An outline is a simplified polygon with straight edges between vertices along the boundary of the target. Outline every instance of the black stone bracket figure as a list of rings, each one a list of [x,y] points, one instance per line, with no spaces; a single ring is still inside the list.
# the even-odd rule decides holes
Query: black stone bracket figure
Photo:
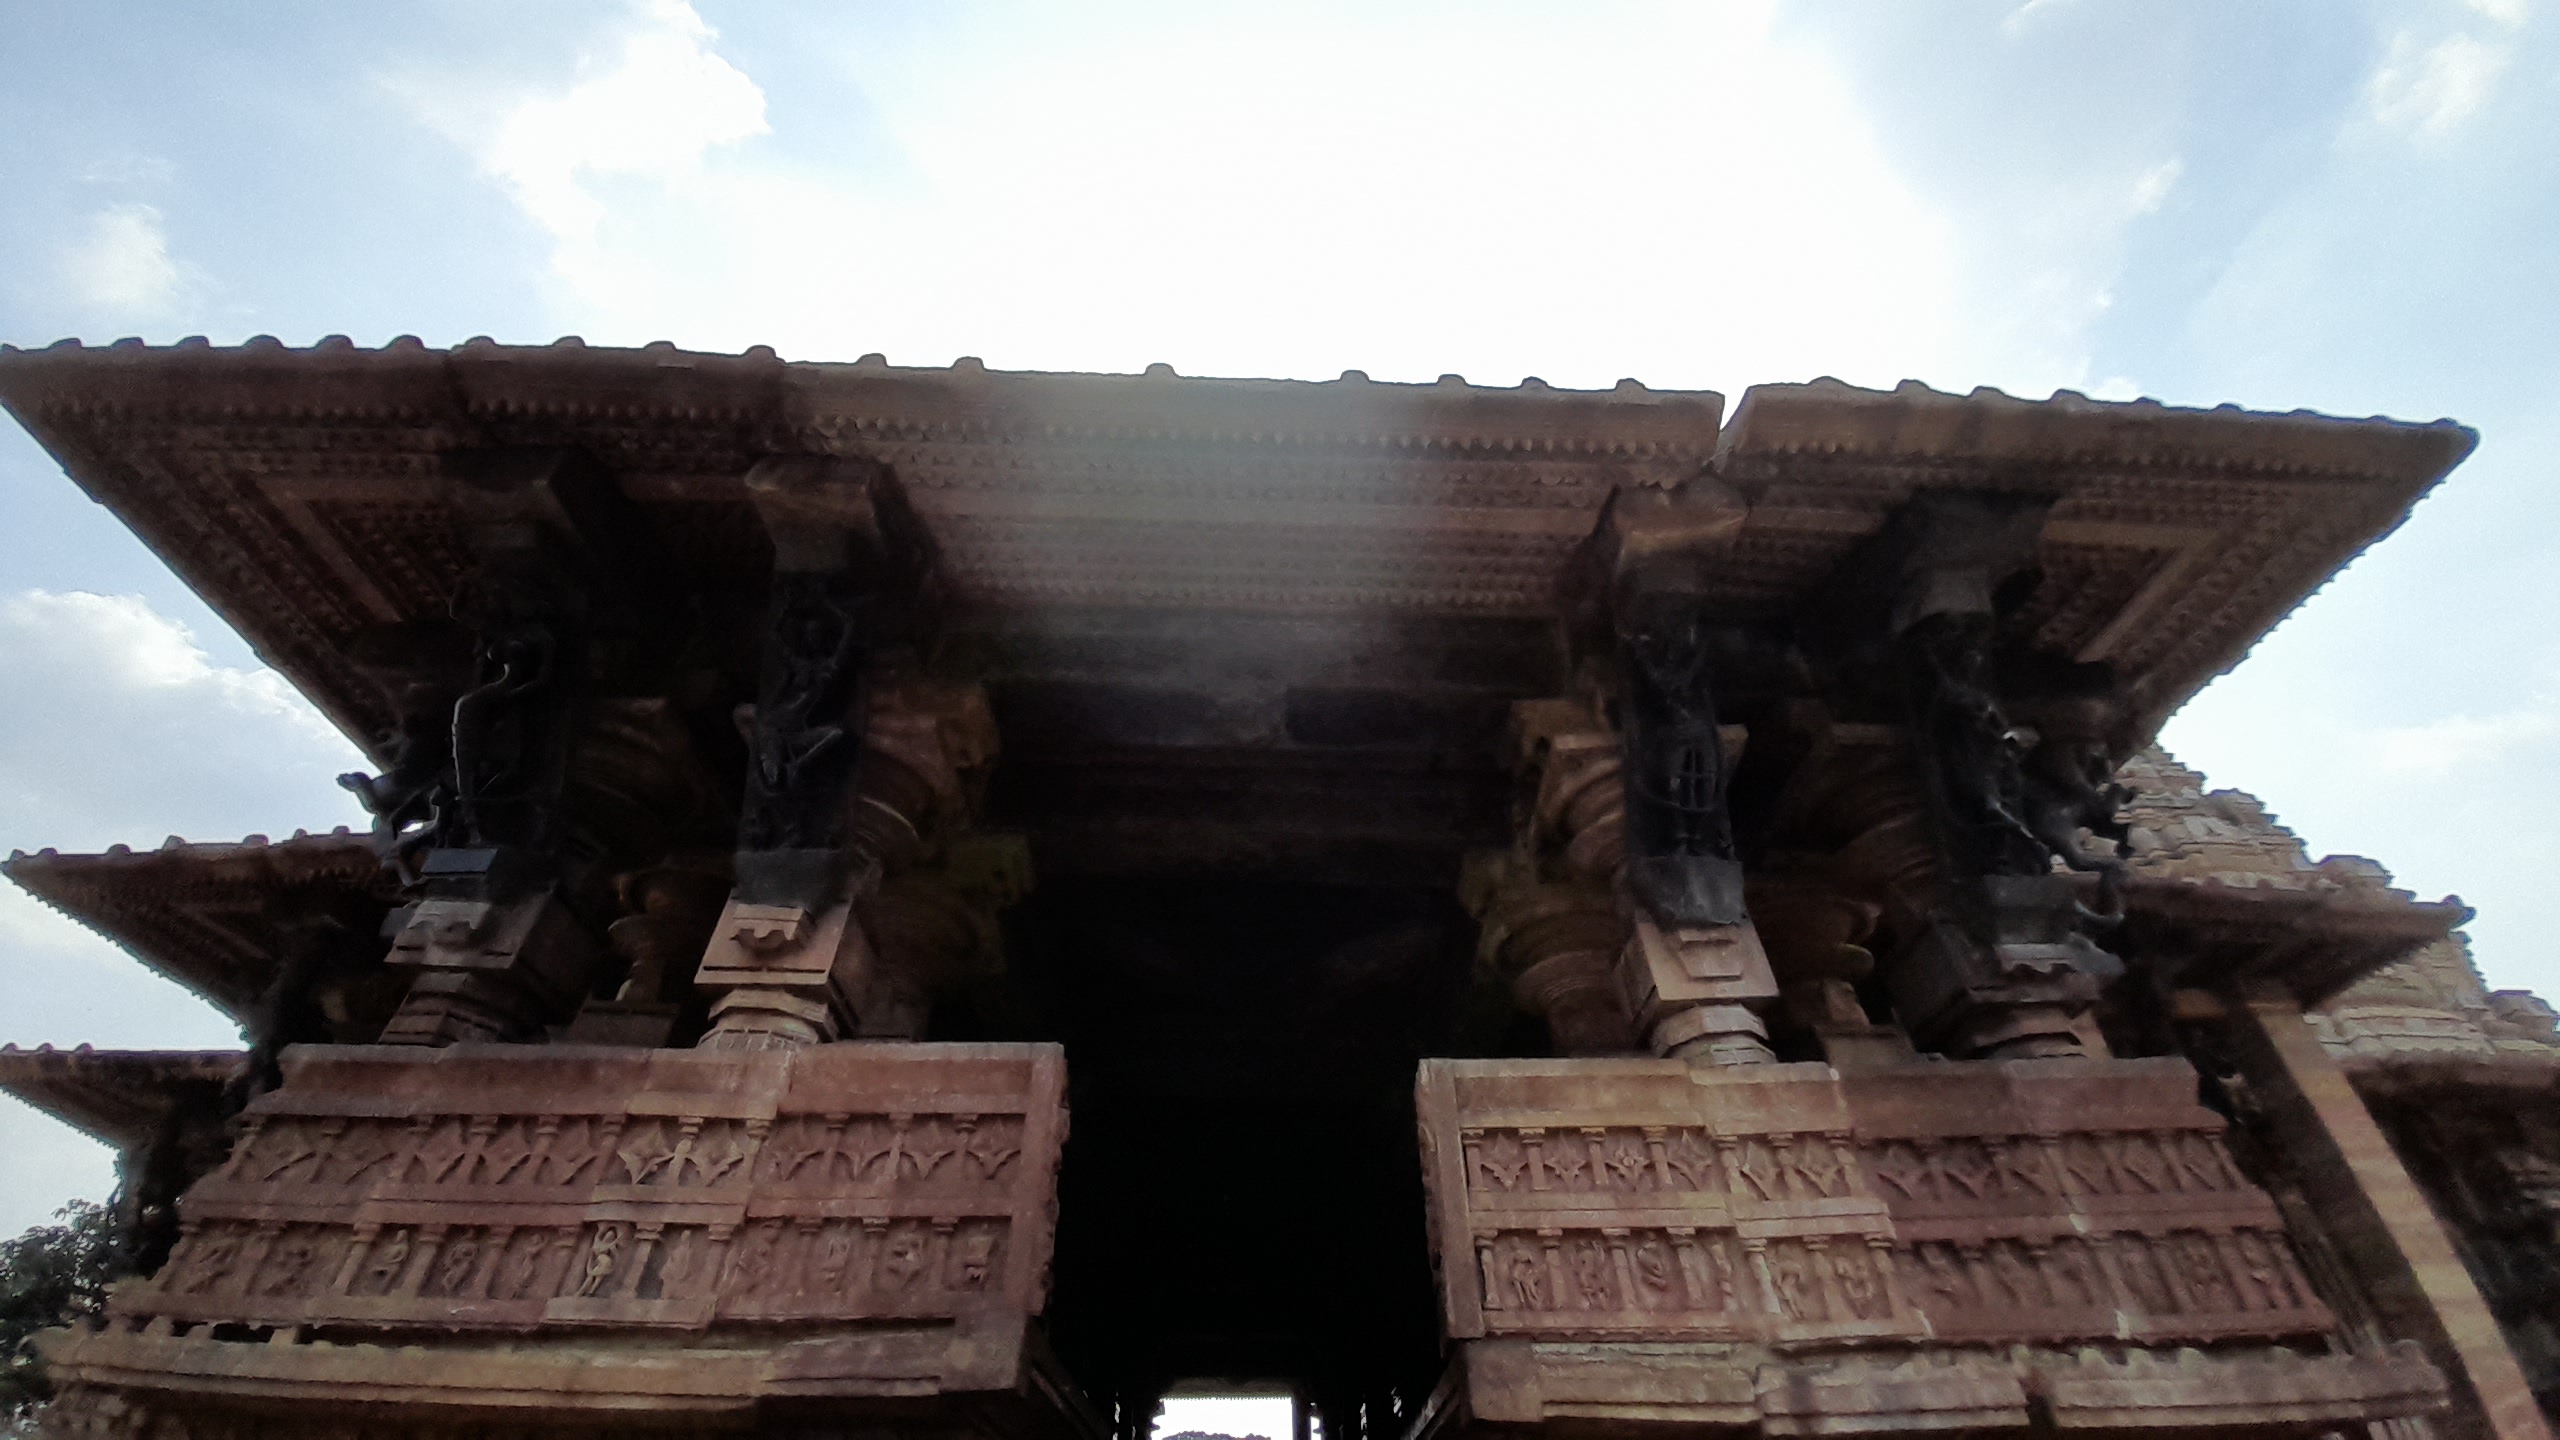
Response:
[[[1996,697],[1990,669],[1992,619],[1988,613],[1933,613],[1914,622],[1896,638],[1921,762],[1940,801],[1951,857],[1959,874],[2039,875],[2049,872],[2053,853],[2029,821],[2028,787],[2023,762],[2036,744],[2036,733],[2011,721]]]
[[[494,449],[455,452],[443,458],[458,521],[477,563],[450,601],[450,619],[473,638],[469,676],[410,681],[401,694],[399,727],[381,774],[339,777],[373,817],[376,846],[408,884],[419,880],[419,855],[434,848],[512,845],[546,851],[564,839],[556,812],[589,683],[608,631],[627,648],[665,645],[680,628],[691,596],[646,518],[599,465],[575,451]]]
[[[1936,922],[1898,955],[1888,978],[1906,1022],[1964,1053],[2015,1057],[2082,1053],[2074,1019],[2123,965],[2085,933],[2121,913],[2121,879],[2114,858],[2091,855],[2080,832],[2120,840],[2116,795],[2105,785],[2103,667],[2079,667],[2053,657],[2030,661],[2025,695],[2050,711],[2048,733],[2018,718],[1998,651],[2001,599],[2032,587],[2036,546],[2049,501],[2024,495],[1939,493],[1918,497],[1899,514],[1862,562],[1892,579],[1883,629],[1911,732],[1914,760],[1941,838],[1942,874]],[[2092,912],[2054,869],[2056,862],[2104,875],[2102,909]],[[2075,697],[2050,692],[2055,675],[2093,693]]]
[[[855,855],[850,813],[862,751],[867,672],[879,648],[914,638],[929,604],[934,557],[931,542],[884,466],[843,457],[792,456],[767,459],[749,471],[747,488],[776,547],[757,703],[739,716],[751,757],[739,822],[736,896],[743,904],[794,905],[816,913],[865,881],[846,872],[866,859]]]
[[[458,823],[466,844],[490,844],[541,823],[519,811],[539,801],[550,780],[545,731],[560,728],[564,717],[539,714],[547,693],[559,684],[561,637],[539,619],[513,618],[487,636],[479,654],[479,681],[454,702],[451,747]]]
[[[452,721],[455,696],[437,686],[414,681],[401,692],[399,727],[388,748],[387,764],[378,776],[354,771],[337,776],[337,783],[352,793],[373,819],[372,838],[377,855],[407,883],[415,881],[415,856],[443,841],[456,814],[452,778]]]
[[[1626,823],[1626,882],[1632,896],[1662,924],[1675,927],[1731,926],[1745,922],[1742,873],[1727,803],[1727,772],[1714,696],[1716,641],[1708,601],[1716,570],[1740,533],[1749,509],[1743,499],[1710,475],[1698,474],[1673,485],[1624,487],[1612,495],[1593,530],[1567,566],[1560,596],[1569,644],[1583,661],[1615,673]]]
[[[842,842],[843,819],[839,793],[848,782],[861,742],[862,658],[876,641],[869,597],[856,593],[848,576],[840,573],[780,573],[774,578],[759,700],[743,726],[750,746],[750,766],[739,836],[740,849],[832,848]]]
[[[2026,826],[2043,846],[2074,870],[2100,877],[2100,904],[2096,909],[2080,906],[2081,920],[2092,928],[2111,928],[2124,920],[2124,889],[2129,876],[2130,826],[2123,813],[2133,797],[2132,789],[2112,780],[2113,762],[2103,741],[2093,736],[2064,734],[2045,728],[2024,758],[2021,774]],[[2106,848],[2094,855],[2082,836],[2084,832]]]
[[[390,763],[378,777],[352,773],[338,778],[374,816],[375,847],[408,885],[421,880],[420,855],[439,848],[548,847],[558,832],[557,807],[582,694],[584,644],[577,604],[548,573],[492,565],[472,576],[455,599],[455,618],[474,634],[473,671],[466,689],[446,703],[440,725],[433,709],[443,697],[425,685],[412,687]]]
[[[1633,597],[1621,608],[1620,660],[1622,773],[1625,799],[1628,884],[1635,897],[1661,920],[1675,926],[1735,925],[1744,922],[1743,873],[1726,804],[1726,765],[1709,675],[1710,641],[1703,602],[1693,594],[1653,592]]]

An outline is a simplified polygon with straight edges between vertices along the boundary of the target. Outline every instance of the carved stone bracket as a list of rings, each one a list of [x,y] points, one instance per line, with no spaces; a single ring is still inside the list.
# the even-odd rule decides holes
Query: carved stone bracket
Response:
[[[1725,791],[1740,732],[1719,723],[1710,684],[1712,637],[1703,596],[1707,572],[1740,532],[1740,500],[1701,477],[1675,490],[1623,490],[1614,496],[1577,560],[1567,599],[1576,643],[1600,696],[1526,703],[1514,713],[1514,764],[1535,777],[1535,797],[1524,816],[1504,906],[1484,901],[1503,887],[1478,884],[1477,908],[1513,950],[1556,933],[1554,913],[1580,913],[1573,944],[1513,957],[1523,1001],[1545,1011],[1565,1053],[1595,1053],[1569,1048],[1557,1016],[1571,1013],[1576,1040],[1596,1039],[1599,1015],[1632,1027],[1652,1052],[1710,1065],[1772,1060],[1763,1013],[1778,993],[1748,913]],[[1594,942],[1613,929],[1617,940],[1604,969],[1615,1003],[1599,998],[1602,970]],[[1521,923],[1521,912],[1547,912],[1543,927]]]
[[[407,998],[384,1032],[385,1043],[434,1044],[521,1037],[573,1009],[603,948],[563,901],[562,891],[583,864],[562,802],[598,678],[611,674],[630,635],[675,628],[687,596],[650,527],[596,462],[572,450],[455,451],[445,457],[463,537],[475,563],[451,601],[452,620],[471,637],[469,670],[448,694],[431,685],[413,687],[385,774],[341,778],[376,817],[376,845],[409,885],[412,906],[394,918],[390,964],[418,969]]]
[[[940,934],[915,918],[932,898],[887,881],[942,858],[953,836],[965,826],[996,750],[995,728],[982,690],[919,680],[902,657],[932,599],[934,550],[885,468],[866,461],[795,456],[759,463],[746,482],[774,543],[776,558],[760,695],[741,723],[751,750],[734,891],[719,921],[696,982],[713,996],[707,1049],[758,1049],[814,1043],[845,1036],[920,1038],[935,977],[959,966],[951,956],[891,952],[865,930],[886,914],[903,942]],[[981,938],[964,923],[963,948]]]
[[[1937,901],[1888,967],[1897,1008],[1916,1034],[1956,1055],[2013,1058],[2086,1054],[2099,1047],[2085,1019],[2103,981],[2120,972],[2120,963],[2081,933],[2082,911],[2068,885],[2053,876],[2057,858],[2077,868],[2109,868],[2079,851],[2079,829],[2118,839],[2113,793],[2104,788],[2104,717],[2086,704],[2046,703],[2049,738],[2009,713],[2019,677],[2002,675],[1995,656],[2001,595],[2032,568],[2049,501],[2024,495],[1949,493],[1915,499],[1864,556],[1858,584],[1881,590],[1867,624],[1880,624],[1902,692],[1914,758],[1941,855]],[[2065,672],[2066,689],[2100,680],[2045,658],[2035,668]]]
[[[718,1050],[786,1049],[837,1039],[872,966],[870,949],[847,897],[815,913],[799,905],[754,903],[733,897],[724,908],[696,976],[696,984],[715,995],[703,1048]]]

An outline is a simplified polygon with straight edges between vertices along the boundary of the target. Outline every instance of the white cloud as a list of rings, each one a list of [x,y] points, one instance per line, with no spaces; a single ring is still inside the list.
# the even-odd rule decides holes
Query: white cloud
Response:
[[[2003,18],[2002,29],[2004,33],[2014,38],[2034,22],[2038,14],[2061,10],[2071,0],[2025,0]]]
[[[148,316],[164,309],[177,297],[182,273],[169,251],[162,212],[147,204],[123,202],[95,213],[61,256],[61,278],[74,300],[84,306],[124,316]]]
[[[1605,385],[1628,373],[1668,386],[1835,373],[1882,384],[1940,365],[1954,330],[1946,225],[1894,175],[1838,78],[1810,55],[1773,42],[1763,8],[1732,7],[1701,16],[1639,11],[1500,17],[1458,32],[1364,11],[1278,26],[1225,16],[1150,28],[997,24],[881,59],[850,46],[837,57],[866,129],[822,158],[823,133],[793,135],[791,157],[731,143],[762,131],[762,92],[712,51],[709,31],[652,13],[607,51],[623,56],[571,95],[677,94],[662,165],[551,136],[587,134],[554,96],[471,102],[502,122],[472,121],[435,86],[404,86],[428,123],[462,141],[556,239],[559,321],[597,341],[666,338],[723,349],[768,342],[799,358],[845,358],[874,348],[911,364],[981,353],[994,365],[1131,368],[1164,359],[1196,373],[1438,375]],[[640,71],[684,79],[643,87],[622,78]],[[629,183],[576,183],[610,168]]]
[[[2431,777],[2447,777],[2456,771],[2497,761],[2514,749],[2560,735],[2560,711],[2535,706],[2487,716],[2454,715],[2423,724],[2376,731],[2368,738],[2376,764],[2392,772]]]
[[[699,165],[708,150],[768,132],[764,93],[752,80],[708,48],[717,35],[683,0],[648,0],[613,61],[559,94],[529,97],[511,107],[477,148],[481,166],[504,182],[528,215],[559,239],[570,263],[589,262],[608,208],[589,188],[596,177],[633,176],[668,181]]]
[[[134,596],[26,590],[0,601],[0,775],[0,848],[95,850],[119,842],[147,848],[169,833],[220,840],[361,821],[332,775],[362,763],[357,752],[273,671],[217,665],[186,629]],[[0,1041],[147,1048],[203,1048],[236,1045],[238,1031],[219,1013],[101,938],[11,886],[0,885]],[[0,1104],[0,1147],[23,1161],[0,1175],[0,1234],[37,1221],[73,1195],[103,1200],[110,1180],[102,1149],[15,1105]]]
[[[89,666],[100,688],[130,695],[185,693],[191,706],[206,703],[237,714],[267,717],[317,735],[336,739],[336,734],[274,670],[246,671],[215,665],[185,626],[158,614],[139,596],[30,590],[0,602],[0,645],[19,664]]]
[[[276,673],[216,665],[183,626],[157,613],[138,597],[29,590],[0,601],[0,670],[11,682],[0,690],[0,785],[0,842],[19,847],[100,848],[113,842],[150,846],[172,832],[200,839],[236,839],[245,831],[322,827],[359,818],[332,776],[362,763],[359,753]]]
[[[2383,125],[2434,140],[2451,134],[2487,105],[2499,80],[2515,55],[2512,44],[2486,42],[2468,33],[2454,33],[2429,44],[2412,31],[2395,33],[2383,60],[2368,83],[2366,93],[2369,115]],[[2497,8],[2485,11],[2497,17]]]
[[[162,184],[174,179],[176,166],[167,157],[136,152],[124,152],[100,159],[83,170],[80,177],[84,183],[110,186]]]
[[[2135,181],[2130,199],[2130,210],[2133,215],[2149,214],[2158,210],[2183,174],[2184,166],[2181,157],[2173,156],[2146,171]]]

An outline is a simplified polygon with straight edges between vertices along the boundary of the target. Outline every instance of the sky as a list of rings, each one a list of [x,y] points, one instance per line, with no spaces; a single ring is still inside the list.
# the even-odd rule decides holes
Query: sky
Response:
[[[1708,4],[972,4],[280,0],[247,9],[125,0],[0,0],[0,340],[391,337],[777,348],[786,358],[1132,371],[1161,360],[1188,374],[1518,382],[1722,389],[1816,377],[2317,411],[2471,423],[2481,448],[2397,535],[2355,563],[2169,724],[2165,743],[2216,782],[2256,792],[2319,853],[2370,854],[2426,899],[2459,892],[2490,983],[2558,993],[2560,802],[2560,513],[2547,477],[2560,429],[2560,0],[1817,0]],[[0,847],[90,849],[362,823],[331,779],[355,752],[14,425],[0,433]],[[0,1040],[142,1047],[236,1044],[226,1020],[13,889],[0,893]],[[112,1184],[101,1147],[0,1100],[0,1235]]]

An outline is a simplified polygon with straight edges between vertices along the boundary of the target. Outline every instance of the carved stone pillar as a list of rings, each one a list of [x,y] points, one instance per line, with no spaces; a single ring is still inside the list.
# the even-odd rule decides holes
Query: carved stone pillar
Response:
[[[852,913],[853,891],[873,878],[853,871],[878,865],[876,843],[857,855],[853,833],[856,773],[864,748],[866,670],[885,641],[900,570],[913,574],[918,556],[898,543],[885,471],[872,463],[799,457],[760,462],[746,480],[776,550],[757,703],[739,718],[750,750],[735,881],[695,980],[713,999],[704,1049],[788,1048],[833,1039],[840,1031],[869,951]]]
[[[1615,974],[1626,925],[1610,892],[1567,875],[1544,874],[1537,855],[1508,851],[1474,856],[1462,881],[1462,898],[1479,922],[1479,964],[1507,990],[1518,1008],[1545,1020],[1556,1052],[1570,1056],[1624,1054],[1636,1048],[1638,1038]]]
[[[1865,944],[1876,928],[1880,906],[1852,894],[1840,879],[1809,868],[1791,873],[1753,875],[1748,891],[1753,916],[1768,950],[1790,1024],[1813,1034],[1827,1060],[1845,1073],[1894,1066],[1914,1059],[1909,1040],[1896,1028],[1872,1023],[1856,988],[1872,974],[1876,960]]]
[[[1510,853],[1478,857],[1468,870],[1465,899],[1482,924],[1482,954],[1524,1008],[1545,1017],[1558,1050],[1567,1055],[1619,1053],[1636,1045],[1704,1065],[1771,1060],[1764,1015],[1779,993],[1745,906],[1743,875],[1725,802],[1725,781],[1742,732],[1720,725],[1710,689],[1710,654],[1715,642],[1704,596],[1708,572],[1738,531],[1743,510],[1736,499],[1702,479],[1677,492],[1621,491],[1578,557],[1567,599],[1575,647],[1597,694],[1524,703],[1513,712],[1512,761],[1536,786]]]
[[[1624,490],[1614,497],[1593,536],[1582,572],[1604,596],[1616,683],[1625,836],[1621,888],[1631,935],[1619,961],[1620,984],[1653,1052],[1699,1063],[1758,1063],[1773,1059],[1762,1014],[1777,1001],[1777,987],[1746,907],[1744,876],[1726,803],[1730,740],[1718,717],[1712,690],[1712,632],[1706,599],[1715,566],[1739,533],[1745,510],[1738,498],[1703,477],[1676,491]]]
[[[375,816],[377,843],[408,885],[411,903],[392,917],[389,964],[417,973],[382,1037],[385,1044],[430,1044],[525,1038],[574,1009],[603,947],[572,907],[572,891],[584,865],[562,804],[572,758],[598,675],[610,672],[618,638],[668,624],[683,594],[645,521],[595,463],[572,451],[464,451],[445,457],[475,569],[453,602],[454,616],[473,640],[469,673],[449,695],[426,685],[407,697],[405,727],[383,775],[341,777]]]
[[[883,468],[860,461],[796,458],[761,462],[747,480],[777,551],[758,704],[742,719],[751,748],[734,890],[716,926],[696,979],[712,996],[711,1022],[701,1044],[712,1049],[787,1048],[849,1036],[914,1039],[922,1036],[931,992],[944,970],[929,896],[903,877],[928,860],[948,869],[944,843],[963,822],[995,751],[995,731],[982,691],[903,677],[899,657],[931,600],[932,547]],[[903,953],[885,951],[873,929],[886,919]]]
[[[615,887],[627,912],[606,928],[606,943],[625,967],[623,980],[610,998],[588,998],[562,1038],[575,1043],[665,1046],[672,1038],[683,1009],[680,997],[705,947],[729,885],[726,856],[689,856],[618,877]]]

